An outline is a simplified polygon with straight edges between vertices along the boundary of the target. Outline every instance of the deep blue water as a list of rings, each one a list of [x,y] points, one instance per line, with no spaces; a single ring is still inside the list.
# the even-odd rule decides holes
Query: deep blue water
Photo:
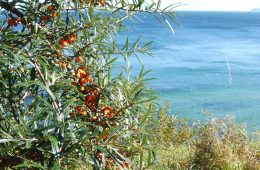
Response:
[[[150,82],[150,86],[160,93],[159,96],[161,102],[166,101],[170,102],[170,109],[171,113],[180,113],[179,116],[183,117],[187,117],[192,120],[203,120],[207,119],[203,110],[210,112],[214,117],[223,117],[226,115],[232,115],[238,121],[242,123],[246,123],[248,128],[253,129],[260,128],[260,13],[232,12],[177,12],[177,18],[180,26],[174,26],[175,34],[173,35],[169,28],[163,27],[154,17],[144,14],[138,14],[138,16],[143,22],[136,20],[133,22],[127,22],[128,30],[121,32],[119,42],[123,43],[127,35],[132,40],[136,39],[141,34],[144,41],[153,41],[152,50],[154,57],[144,56],[140,57],[146,69],[153,69],[149,76],[157,79]],[[130,59],[134,67],[133,73],[136,74],[138,67],[138,62],[134,59]]]

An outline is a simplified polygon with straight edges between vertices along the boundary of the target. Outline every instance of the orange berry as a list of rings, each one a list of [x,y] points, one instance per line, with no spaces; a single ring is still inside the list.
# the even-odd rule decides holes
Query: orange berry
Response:
[[[105,5],[105,0],[100,0],[99,3],[103,8]]]
[[[79,56],[75,58],[75,62],[78,63],[82,61],[82,57],[80,56]]]
[[[15,154],[18,155],[19,154],[19,150],[15,150]]]
[[[50,5],[46,8],[50,11],[53,10],[53,6],[51,5]]]
[[[90,83],[92,82],[92,78],[88,76],[87,75],[86,80],[89,84]]]
[[[86,110],[83,110],[79,112],[81,116],[86,116],[87,114]]]
[[[68,40],[64,39],[61,39],[60,42],[60,46],[64,47],[68,45],[69,44]]]
[[[98,89],[97,88],[93,88],[89,90],[90,94],[94,95],[98,95]]]
[[[112,112],[112,108],[109,106],[107,106],[102,109],[102,113],[104,117],[109,118],[107,117],[111,118]],[[112,115],[112,117],[113,117],[113,116]]]
[[[85,87],[84,86],[80,86],[80,90],[79,88],[80,91],[84,91]]]
[[[63,65],[63,61],[61,60],[60,60],[57,62],[60,67]]]
[[[86,79],[85,78],[81,78],[79,84],[80,82],[81,87],[82,86],[86,83]]]
[[[14,21],[12,19],[8,19],[8,24],[10,27],[14,25]]]
[[[89,95],[85,97],[85,102],[89,103],[90,102],[92,101],[93,97],[94,96]]]
[[[81,74],[78,72],[77,71],[75,75],[76,77],[77,78],[81,78]]]
[[[87,72],[82,69],[79,69],[79,72],[83,75],[87,74],[85,73]]]
[[[92,116],[91,119],[92,122],[96,122],[98,120],[98,116]]]
[[[52,11],[51,15],[52,17],[56,17],[57,15],[57,11]]]
[[[84,109],[80,106],[76,106],[75,109],[77,112],[80,112]]]
[[[70,42],[72,42],[76,41],[77,38],[75,34],[70,34],[69,37]]]
[[[96,154],[96,157],[100,160],[102,160],[103,154],[100,152]]]
[[[102,140],[105,141],[108,137],[108,135],[104,135],[106,136],[102,136]]]
[[[84,70],[80,69],[79,68],[76,72],[76,76],[77,78],[81,78],[85,77],[86,73]]]

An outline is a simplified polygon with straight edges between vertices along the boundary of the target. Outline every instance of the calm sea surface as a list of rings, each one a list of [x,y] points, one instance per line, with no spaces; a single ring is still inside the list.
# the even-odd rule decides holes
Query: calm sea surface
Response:
[[[210,118],[205,116],[205,112],[209,112],[215,117],[222,117],[229,115],[235,118],[238,122],[245,123],[249,129],[260,129],[260,13],[218,12],[177,12],[179,26],[174,26],[175,34],[170,31],[169,27],[164,27],[152,16],[145,14],[138,14],[138,19],[135,18],[133,22],[126,22],[128,29],[119,34],[118,38],[120,45],[124,43],[127,35],[132,42],[141,34],[144,41],[153,41],[152,50],[154,57],[144,56],[139,56],[145,66],[146,70],[152,70],[148,77],[157,78],[150,82],[150,87],[159,92],[160,102],[168,101],[170,105],[170,113],[174,114],[178,112],[180,117],[186,117],[192,120],[204,120]],[[133,57],[129,60],[133,66],[133,74],[137,74],[141,64]]]
[[[141,34],[144,41],[153,41],[152,50],[154,57],[145,56],[140,57],[146,69],[153,69],[149,76],[157,79],[151,81],[150,86],[159,92],[160,102],[168,101],[170,105],[170,109],[171,113],[180,113],[179,116],[188,118],[194,120],[203,120],[207,119],[203,111],[207,111],[216,117],[223,117],[226,115],[232,115],[238,122],[246,123],[248,128],[253,129],[260,128],[260,13],[206,12],[177,12],[179,26],[174,26],[175,34],[173,35],[169,28],[164,27],[154,18],[148,15],[140,14],[138,16],[143,22],[136,20],[132,23],[127,23],[129,30],[121,33],[119,41],[123,44],[127,35],[132,41]],[[134,59],[130,60],[134,66],[134,74],[138,71],[138,62]]]

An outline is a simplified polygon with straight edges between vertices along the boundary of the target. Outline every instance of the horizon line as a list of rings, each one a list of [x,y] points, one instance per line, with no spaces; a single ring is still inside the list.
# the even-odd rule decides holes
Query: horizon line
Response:
[[[241,10],[195,10],[181,9],[177,9],[173,11],[179,12],[183,11],[186,12],[184,11],[190,12],[188,11],[193,12],[245,12],[254,13],[258,13],[256,11],[248,10],[247,11],[243,10],[239,11]]]

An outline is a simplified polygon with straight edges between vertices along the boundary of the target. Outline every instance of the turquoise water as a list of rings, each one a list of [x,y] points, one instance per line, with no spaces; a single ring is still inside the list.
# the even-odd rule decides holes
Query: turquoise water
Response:
[[[154,57],[144,56],[140,57],[147,70],[151,69],[152,71],[149,76],[157,79],[150,82],[150,87],[159,92],[160,102],[168,101],[170,105],[170,113],[174,114],[178,112],[180,117],[187,117],[192,120],[204,120],[209,118],[205,116],[204,111],[209,111],[214,117],[223,117],[227,115],[233,116],[238,121],[246,124],[249,129],[260,129],[260,13],[218,12],[177,12],[179,26],[174,26],[175,33],[174,36],[168,27],[164,27],[152,16],[145,14],[138,14],[139,19],[136,19],[132,22],[127,22],[128,31],[124,31],[118,36],[120,44],[123,44],[127,36],[133,41],[141,34],[144,41],[153,41],[152,50]],[[133,74],[137,73],[140,66],[134,57],[130,60],[134,67]]]
[[[174,26],[175,34],[173,35],[169,28],[162,27],[158,21],[149,15],[141,14],[137,15],[143,22],[136,20],[132,23],[126,23],[129,29],[120,34],[120,42],[123,43],[127,35],[132,41],[140,35],[146,41],[153,41],[152,50],[155,57],[141,56],[141,59],[146,69],[153,69],[149,76],[157,79],[151,81],[150,86],[159,92],[160,102],[168,101],[170,105],[170,109],[171,113],[180,113],[179,116],[183,117],[187,117],[192,120],[203,120],[207,119],[204,113],[205,110],[209,112],[216,117],[223,117],[227,115],[234,117],[237,121],[247,124],[248,128],[253,129],[260,128],[260,13],[218,12],[177,12],[179,26]],[[131,61],[135,68],[133,72],[136,73],[138,69],[138,64],[137,60],[133,59]]]

